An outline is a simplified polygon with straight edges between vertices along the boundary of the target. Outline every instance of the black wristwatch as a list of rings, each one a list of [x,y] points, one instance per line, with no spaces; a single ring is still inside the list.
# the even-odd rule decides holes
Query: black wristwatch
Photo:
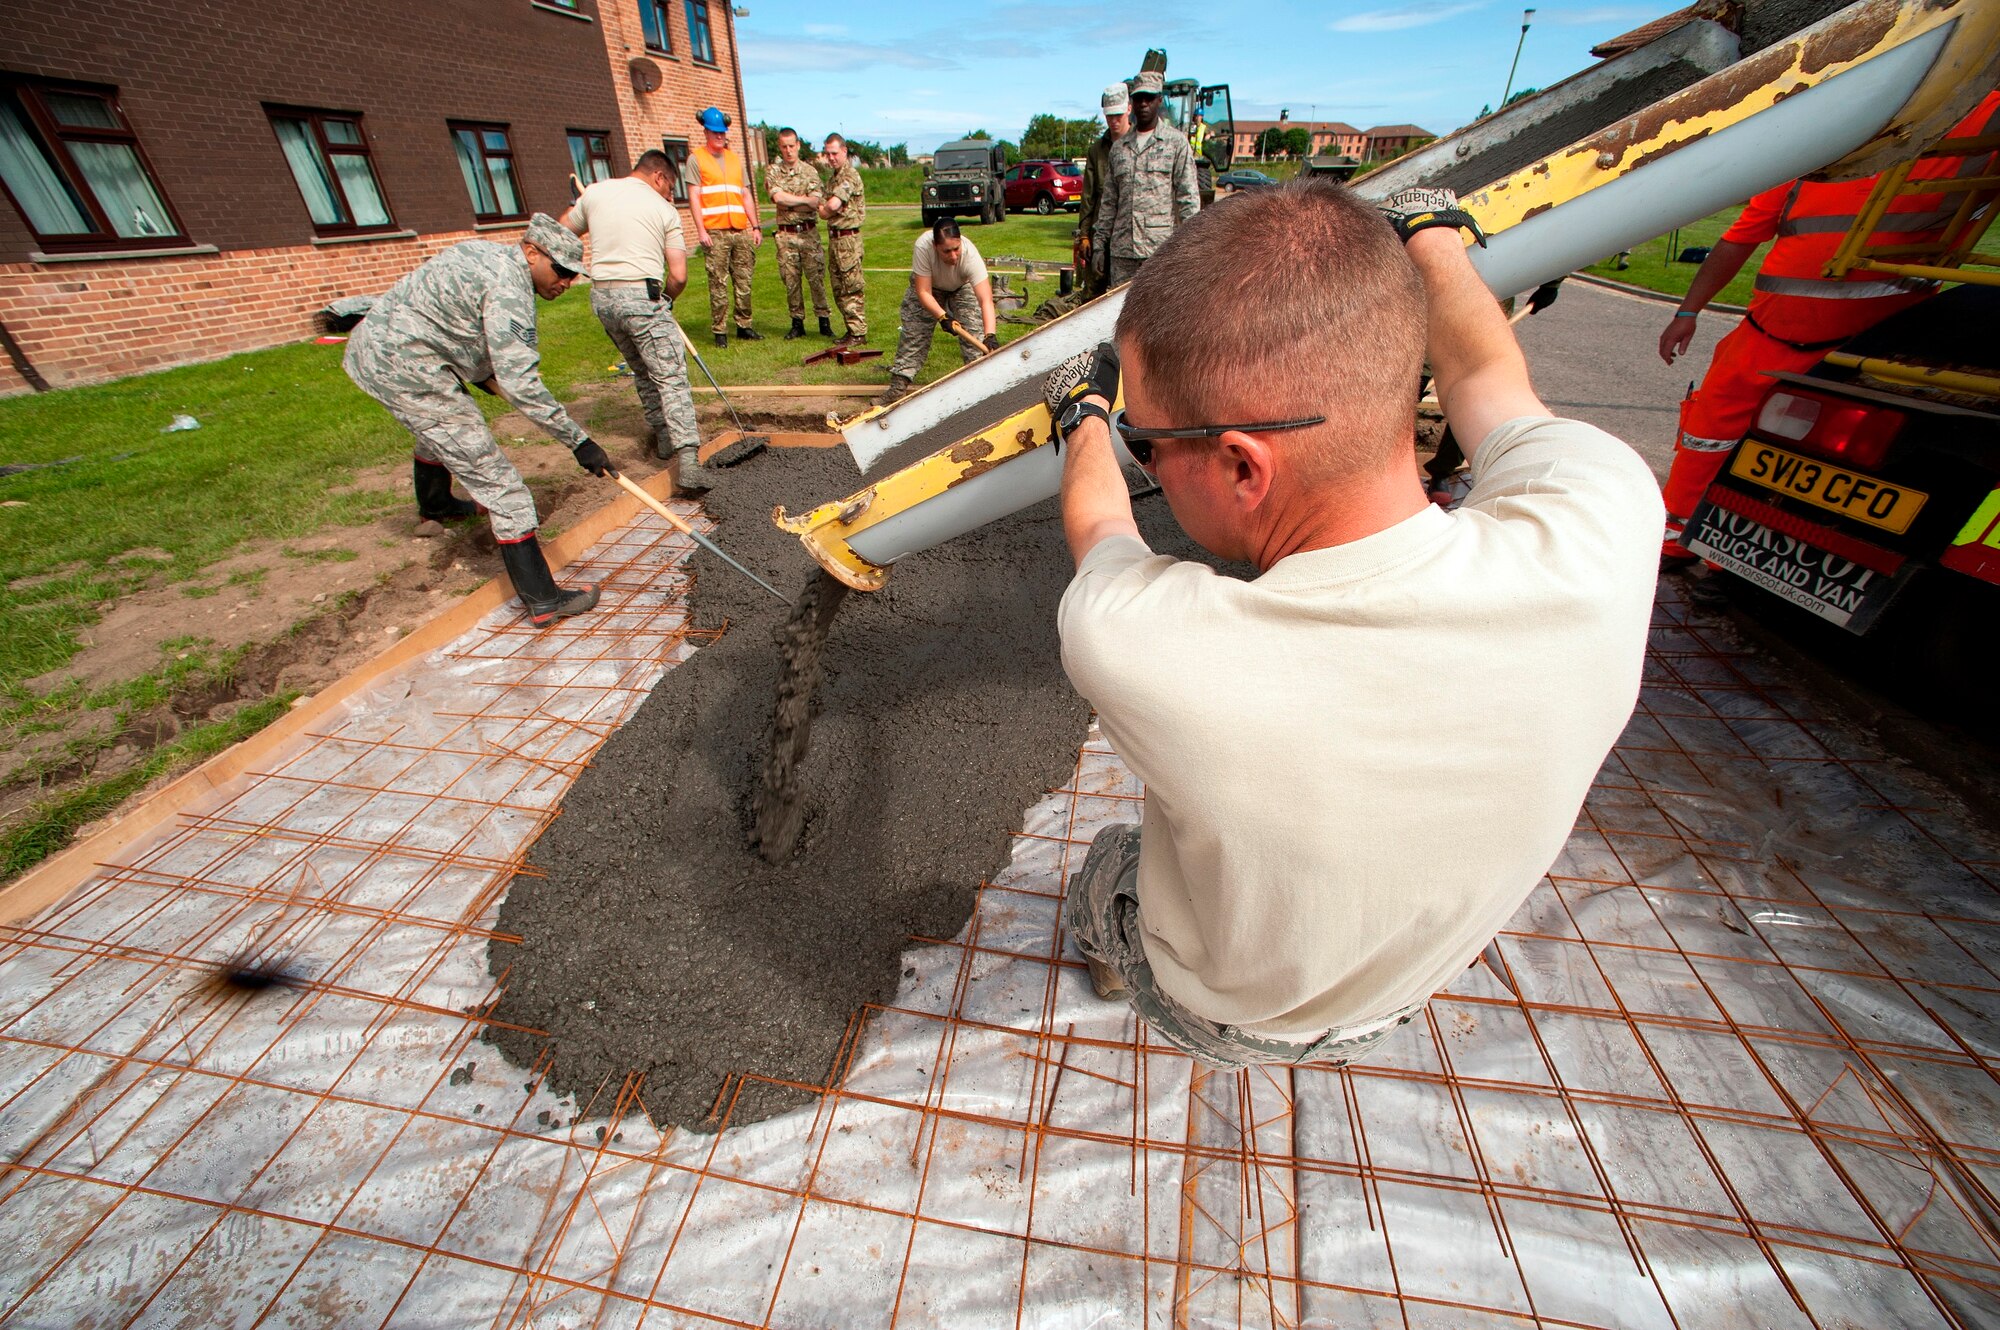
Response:
[[[1054,428],[1058,443],[1065,441],[1070,433],[1087,418],[1094,418],[1104,421],[1108,426],[1110,422],[1109,411],[1095,403],[1084,400],[1077,400],[1067,405],[1055,419]]]

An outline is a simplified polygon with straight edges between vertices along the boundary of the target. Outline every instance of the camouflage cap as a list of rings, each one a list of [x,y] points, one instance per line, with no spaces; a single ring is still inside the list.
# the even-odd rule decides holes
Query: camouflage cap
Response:
[[[580,271],[583,267],[583,245],[581,239],[548,214],[537,212],[530,218],[524,238],[529,243],[544,251],[555,263],[572,271]]]
[[[1104,114],[1127,114],[1129,110],[1129,94],[1126,86],[1122,81],[1111,85],[1105,89],[1101,97],[1101,109]]]
[[[1146,71],[1139,73],[1132,82],[1131,90],[1133,95],[1147,95],[1158,97],[1164,93],[1164,77],[1159,71]]]

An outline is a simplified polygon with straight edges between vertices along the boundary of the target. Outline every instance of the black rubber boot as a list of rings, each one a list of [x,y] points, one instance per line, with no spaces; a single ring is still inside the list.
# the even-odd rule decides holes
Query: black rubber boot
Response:
[[[592,584],[581,589],[567,590],[557,585],[536,536],[531,534],[523,540],[499,544],[504,566],[532,624],[542,628],[561,618],[584,613],[598,604],[599,587]]]
[[[834,336],[829,317],[823,315],[817,319],[818,332],[821,336],[830,337]]]
[[[741,341],[749,341],[762,340],[761,334],[757,333],[752,327],[739,324],[736,328],[736,338]]]
[[[874,400],[876,406],[889,406],[910,393],[912,381],[904,376],[892,374],[887,389]]]
[[[726,348],[728,344],[728,338],[726,333],[714,333],[714,340],[715,346],[719,348]]]
[[[802,318],[795,318],[790,321],[790,326],[783,340],[794,340],[803,338],[806,334]]]
[[[413,485],[420,519],[441,522],[478,516],[479,506],[471,500],[454,498],[451,491],[452,479],[450,471],[443,465],[413,459]]]

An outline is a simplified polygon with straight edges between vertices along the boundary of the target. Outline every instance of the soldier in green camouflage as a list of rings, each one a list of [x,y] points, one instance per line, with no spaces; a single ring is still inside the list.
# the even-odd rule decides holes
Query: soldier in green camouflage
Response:
[[[1160,114],[1164,76],[1147,70],[1134,79],[1131,94],[1132,127],[1110,150],[1108,171],[1091,238],[1091,255],[1109,288],[1128,282],[1178,225],[1201,209],[1193,151],[1186,137]]]
[[[1125,84],[1119,81],[1106,88],[1101,97],[1101,107],[1106,125],[1105,133],[1089,149],[1083,174],[1083,184],[1079,207],[1076,244],[1073,248],[1073,265],[1079,298],[1088,300],[1103,293],[1105,287],[1103,267],[1097,263],[1091,248],[1092,234],[1102,201],[1104,180],[1108,172],[1111,147],[1129,128],[1129,93]]]
[[[843,343],[856,344],[866,342],[865,285],[861,228],[865,215],[864,183],[850,160],[845,139],[839,134],[828,135],[822,151],[834,171],[818,210],[828,223],[829,266],[834,297],[844,320]]]
[[[579,464],[596,476],[615,475],[605,451],[585,434],[550,393],[540,376],[535,296],[551,301],[565,292],[582,267],[582,243],[547,214],[536,213],[518,245],[472,240],[447,248],[398,282],[373,307],[348,341],[342,365],[355,384],[381,404],[415,436],[413,475],[420,516],[432,520],[473,516],[484,507],[513,585],[537,627],[594,607],[599,589],[564,590],[557,587],[537,539],[538,519],[532,497],[512,463],[502,453],[465,384],[505,397],[517,410],[572,450]],[[450,495],[454,476],[466,487],[470,501]]]
[[[786,290],[790,323],[786,341],[805,336],[803,286],[809,286],[820,335],[832,336],[825,282],[825,259],[819,239],[818,223],[823,187],[817,168],[800,159],[800,142],[795,129],[782,128],[777,137],[781,161],[766,167],[766,187],[778,217],[776,237],[780,275]]]

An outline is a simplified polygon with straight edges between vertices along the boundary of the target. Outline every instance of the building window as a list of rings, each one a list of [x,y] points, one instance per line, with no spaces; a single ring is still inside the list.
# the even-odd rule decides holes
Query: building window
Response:
[[[526,215],[507,126],[464,124],[454,122],[450,126],[458,161],[473,207],[476,220],[481,223],[520,219]]]
[[[663,54],[671,55],[673,51],[669,22],[669,0],[638,0],[645,45],[649,50]]]
[[[612,167],[608,145],[608,134],[604,132],[571,130],[568,134],[568,146],[574,172],[579,182],[585,186],[611,177]]]
[[[689,197],[685,172],[690,152],[689,140],[682,138],[663,138],[661,148],[668,159],[671,178],[673,183],[673,199],[676,203],[686,205],[689,201]]]
[[[111,91],[68,85],[19,82],[0,86],[0,180],[40,243],[50,248],[157,248],[188,243]]]
[[[393,219],[375,174],[359,115],[267,107],[273,129],[316,230],[323,235],[349,234],[394,228]]]
[[[709,17],[709,6],[706,0],[685,0],[685,6],[689,35],[690,53],[695,60],[706,63],[716,63]]]

